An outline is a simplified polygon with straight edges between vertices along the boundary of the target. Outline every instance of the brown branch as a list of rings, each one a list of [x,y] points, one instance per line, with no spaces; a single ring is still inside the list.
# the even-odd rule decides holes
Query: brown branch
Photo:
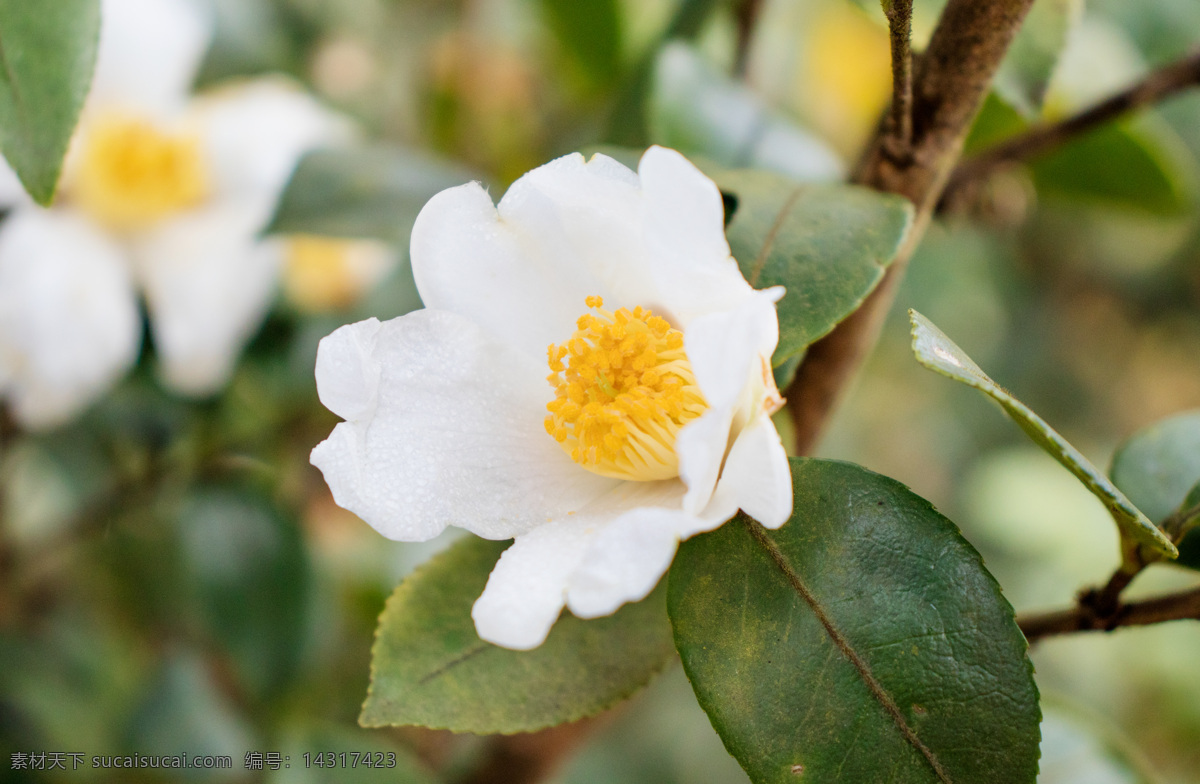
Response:
[[[500,736],[491,739],[480,764],[465,778],[459,780],[457,784],[534,784],[554,775],[570,755],[594,732],[611,721],[616,712],[611,710],[597,716],[531,733]]]
[[[1087,631],[1111,631],[1119,627],[1147,625],[1183,619],[1200,620],[1200,586],[1188,590],[1141,601],[1120,604],[1109,614],[1103,615],[1082,604],[1068,609],[1054,612],[1024,616],[1018,619],[1018,624],[1030,645],[1046,636]]]
[[[884,11],[889,23],[892,74],[893,78],[893,95],[889,117],[889,137],[902,150],[912,142],[912,64],[911,41],[912,0],[887,0],[884,5]]]
[[[913,81],[911,138],[906,144],[898,134],[904,130],[888,122],[864,156],[853,179],[858,183],[906,197],[917,206],[916,221],[905,244],[880,283],[864,304],[828,335],[810,347],[787,394],[795,424],[795,454],[811,453],[847,384],[873,346],[908,259],[920,239],[955,164],[972,121],[981,106],[996,70],[1034,0],[949,0],[924,55],[918,61]]]
[[[981,154],[964,161],[953,173],[946,192],[951,193],[972,182],[978,181],[1005,164],[1032,159],[1098,127],[1137,109],[1154,104],[1178,92],[1200,84],[1200,52],[1154,71],[1127,89],[1079,113],[1058,122],[1033,128],[993,147]]]
[[[734,12],[736,24],[736,46],[733,70],[734,75],[741,78],[746,75],[749,53],[757,21],[763,7],[763,0],[739,0]]]

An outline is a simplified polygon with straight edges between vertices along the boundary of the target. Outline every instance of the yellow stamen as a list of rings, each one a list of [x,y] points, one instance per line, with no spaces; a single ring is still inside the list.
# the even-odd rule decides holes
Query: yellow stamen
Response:
[[[556,396],[547,406],[545,429],[575,461],[596,474],[629,480],[650,481],[672,478],[679,474],[674,442],[681,427],[703,414],[707,407],[686,356],[681,333],[646,308],[605,310],[600,296],[588,296],[585,301],[590,311],[577,320],[577,330],[565,344],[548,346],[549,381]]]
[[[95,120],[88,126],[74,194],[82,205],[98,219],[118,229],[138,228],[151,223],[171,213],[197,204],[208,194],[209,184],[199,140],[189,135],[164,132],[144,119],[120,115],[109,115]]]

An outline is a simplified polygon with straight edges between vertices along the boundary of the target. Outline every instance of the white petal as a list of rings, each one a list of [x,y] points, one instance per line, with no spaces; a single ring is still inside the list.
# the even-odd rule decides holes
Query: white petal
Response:
[[[543,426],[548,389],[541,370],[529,359],[499,343],[465,318],[441,311],[423,310],[380,324],[372,320],[340,329],[322,343],[317,379],[320,396],[338,413],[353,416],[313,451],[312,462],[321,469],[339,504],[353,511],[388,538],[424,541],[452,523],[490,539],[507,538],[579,509],[621,483],[583,470],[546,433]]]
[[[726,460],[710,506],[722,512],[730,507],[739,508],[768,528],[778,528],[791,517],[793,501],[791,474],[787,456],[777,431],[769,416],[764,411],[739,434]]]
[[[583,522],[568,519],[545,524],[517,538],[512,546],[503,553],[493,570],[483,593],[473,606],[472,615],[478,635],[486,641],[511,649],[528,650],[541,645],[565,604],[565,589],[571,573],[580,562],[592,533]]]
[[[543,358],[547,345],[568,340],[590,294],[608,298],[613,306],[650,305],[650,292],[621,277],[644,266],[637,217],[638,194],[635,174],[609,158],[597,155],[587,164],[578,153],[555,160],[526,174],[511,186],[497,208],[477,182],[453,188],[436,195],[419,214],[412,233],[411,256],[418,289],[427,306],[465,315],[532,357]]]
[[[382,326],[378,319],[371,318],[361,322],[343,326],[321,340],[317,351],[315,375],[319,398],[324,406],[345,420],[358,421],[367,419],[373,415],[377,402],[382,369],[375,352],[378,334]]]
[[[122,250],[84,219],[62,210],[47,211],[32,207],[17,209],[0,228],[0,376],[4,376],[14,415],[26,427],[43,427],[62,423],[107,390],[135,362],[142,329],[132,282]]]
[[[270,305],[282,260],[282,249],[278,240],[262,240],[256,235],[271,206],[262,201],[219,202],[165,221],[139,238],[134,250],[138,275],[145,292],[156,350],[162,365],[164,382],[183,394],[204,395],[216,391],[228,380],[240,351],[260,325]]]
[[[170,116],[184,106],[200,63],[212,37],[214,22],[208,10],[192,0],[104,0],[101,9],[101,39],[89,100],[91,106],[98,109],[112,105],[146,112],[159,117]]]
[[[18,176],[4,158],[0,156],[0,209],[22,205],[31,207],[34,203],[25,190]]]
[[[623,482],[572,516],[560,518],[520,535],[500,559],[472,612],[478,632],[483,639],[508,648],[527,649],[539,646],[566,603],[578,617],[595,617],[610,614],[626,602],[643,599],[654,587],[670,563],[680,539],[719,525],[724,519],[700,518],[679,512],[679,501],[685,489],[677,480],[645,483]]]
[[[683,500],[683,508],[692,513],[698,513],[709,504],[718,481],[722,463],[728,448],[734,413],[732,405],[720,408],[710,407],[701,417],[689,423],[681,429],[676,440],[676,452],[679,458],[680,479],[687,485],[688,491]]]
[[[659,304],[670,312],[679,325],[689,328],[693,319],[703,314],[735,308],[752,292],[731,255],[724,231],[724,207],[718,187],[679,153],[662,147],[650,147],[642,157],[638,171],[643,196],[641,220],[650,263],[647,269],[662,300]]]
[[[783,294],[783,288],[775,287],[767,290],[754,292],[734,309],[711,313],[695,320],[684,334],[685,349],[700,388],[711,407],[720,408],[735,405],[749,378],[759,374],[762,357],[771,357],[778,340],[778,321],[774,304]]]
[[[716,484],[731,436],[759,414],[762,408],[765,389],[762,379],[764,364],[773,352],[778,338],[778,324],[774,304],[782,294],[781,288],[753,292],[736,309],[708,314],[695,319],[684,336],[686,351],[699,385],[710,407],[701,417],[685,426],[678,435],[676,445],[681,477],[689,489],[682,508],[697,514],[708,505]]]
[[[679,508],[684,487],[678,482],[663,482],[670,493],[654,504],[641,506],[624,513],[598,531],[590,541],[579,566],[572,574],[568,592],[568,605],[574,614],[585,619],[612,614],[626,602],[639,601],[649,594],[669,567],[680,542],[698,533],[717,528],[736,513],[736,507],[720,508],[713,503],[703,516],[686,513]]]
[[[312,149],[346,143],[353,135],[347,119],[329,110],[293,83],[280,78],[262,78],[224,88],[197,100],[191,109],[213,166],[216,190],[223,194],[263,196],[273,199],[283,188],[302,155]]]

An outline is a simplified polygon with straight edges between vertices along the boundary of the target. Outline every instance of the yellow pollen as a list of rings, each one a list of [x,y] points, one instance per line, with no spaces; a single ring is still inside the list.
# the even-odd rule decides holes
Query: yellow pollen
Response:
[[[562,345],[548,346],[549,380],[556,398],[547,404],[546,430],[576,462],[596,474],[634,481],[655,481],[679,476],[674,442],[681,427],[700,416],[707,408],[685,353],[682,333],[671,328],[666,321],[645,308],[604,310],[601,296],[588,296],[585,302],[590,311],[577,320],[577,331]]]
[[[120,115],[108,115],[89,124],[74,192],[82,206],[100,220],[117,229],[138,228],[202,201],[209,191],[209,184],[199,140],[190,135],[166,133],[144,119]]]

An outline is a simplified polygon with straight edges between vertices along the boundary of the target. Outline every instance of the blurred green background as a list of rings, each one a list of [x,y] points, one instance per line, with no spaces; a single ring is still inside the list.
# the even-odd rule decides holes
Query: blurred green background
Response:
[[[413,729],[362,731],[355,720],[366,690],[374,621],[397,580],[448,540],[415,545],[389,542],[334,503],[307,453],[337,422],[317,401],[312,375],[317,340],[339,325],[371,315],[386,319],[420,306],[407,267],[403,265],[352,307],[315,314],[283,296],[223,394],[197,404],[173,398],[157,385],[148,348],[135,373],[72,425],[28,435],[5,423],[0,461],[0,779],[7,781],[426,781],[461,776],[484,746],[481,740]],[[906,308],[918,308],[1100,466],[1134,430],[1172,413],[1200,407],[1200,238],[1196,192],[1200,95],[1189,93],[1032,165],[1007,169],[956,201],[932,226],[915,257],[880,344],[818,452],[899,478],[962,527],[1019,611],[1065,606],[1081,587],[1104,581],[1117,563],[1116,533],[1099,503],[977,394],[920,369],[907,348]],[[877,6],[845,0],[773,0],[762,4],[747,47],[739,47],[739,16],[750,3],[702,0],[213,0],[220,26],[198,86],[265,72],[287,72],[361,123],[365,136],[422,161],[432,155],[484,179],[497,197],[519,174],[559,154],[596,145],[664,143],[726,165],[763,166],[809,181],[840,178],[873,129],[890,93],[887,38]],[[1045,711],[1042,782],[1200,782],[1200,623],[1182,623],[1044,640],[1032,652]],[[1182,55],[1200,41],[1200,6],[1192,0],[1037,0],[1069,21],[1049,86],[1021,79],[1038,57],[1018,51],[976,127],[969,149],[978,149],[1037,118],[1061,116]],[[746,777],[724,751],[677,666],[608,718],[557,778],[561,782],[740,782]],[[232,771],[8,771],[12,753],[53,752],[232,755]],[[296,761],[307,751],[395,751],[412,771],[307,769]],[[1134,584],[1133,596],[1197,583],[1195,572],[1157,566]],[[290,754],[292,768],[247,772],[243,757],[249,750]],[[928,37],[939,3],[917,3],[916,37]],[[394,236],[404,238],[419,203],[396,214]],[[406,169],[390,173],[402,191]]]

